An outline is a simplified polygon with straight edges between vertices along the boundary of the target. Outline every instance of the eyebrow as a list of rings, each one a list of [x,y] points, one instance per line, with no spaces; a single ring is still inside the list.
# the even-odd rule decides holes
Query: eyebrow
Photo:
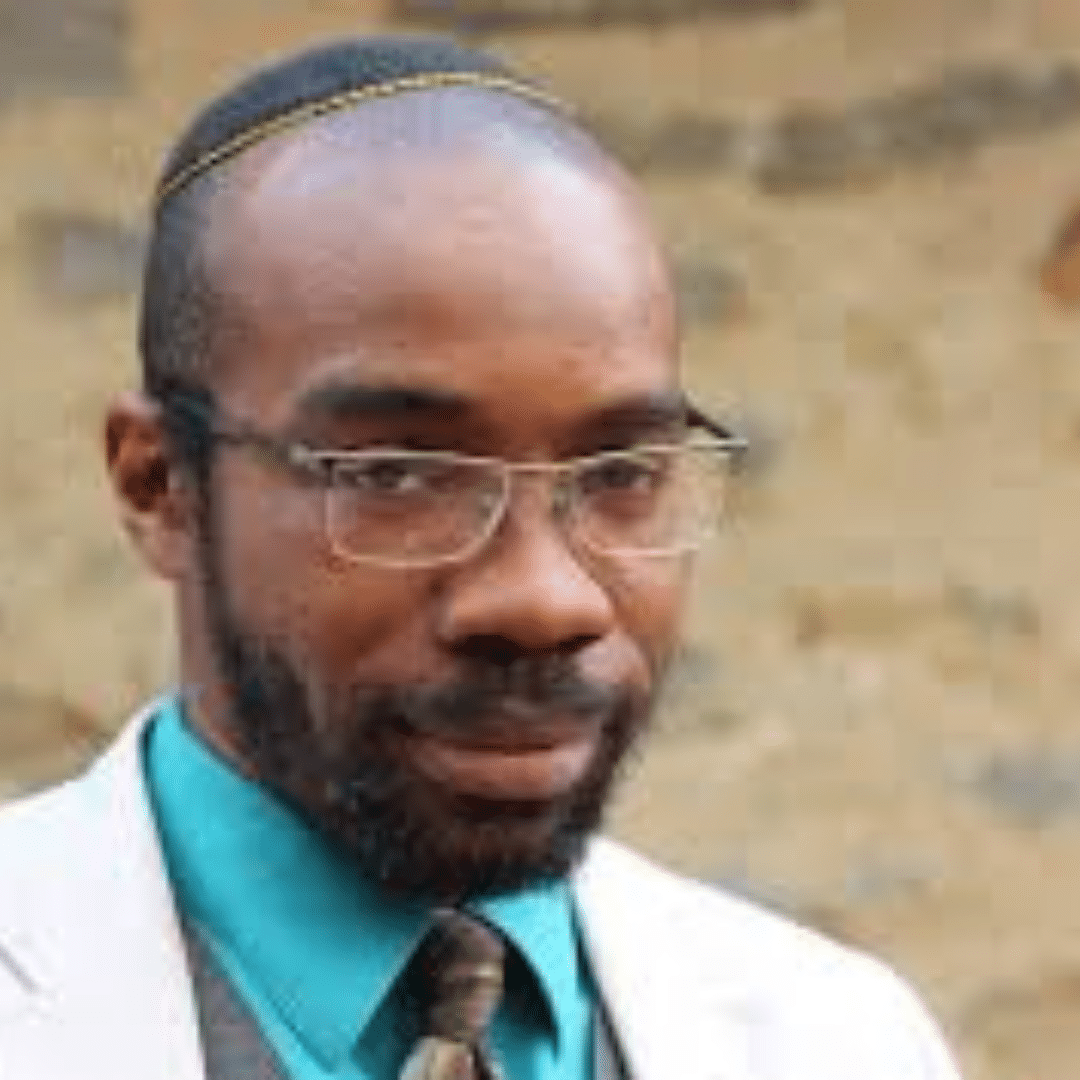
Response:
[[[467,399],[456,393],[432,388],[390,384],[380,385],[329,382],[312,388],[301,396],[294,410],[298,419],[320,420],[410,417],[445,417],[449,414],[461,414],[467,411],[469,406]]]
[[[302,395],[295,409],[298,420],[427,419],[446,419],[463,416],[472,410],[469,397],[448,390],[402,384],[369,385],[347,382],[328,382],[312,388]],[[635,396],[600,407],[586,416],[577,426],[594,434],[615,435],[666,430],[682,426],[701,428],[721,438],[731,436],[727,429],[691,403],[682,391],[663,391]]]
[[[601,407],[587,416],[581,424],[581,428],[602,433],[634,433],[670,429],[688,424],[692,410],[682,392],[672,391],[636,396]]]

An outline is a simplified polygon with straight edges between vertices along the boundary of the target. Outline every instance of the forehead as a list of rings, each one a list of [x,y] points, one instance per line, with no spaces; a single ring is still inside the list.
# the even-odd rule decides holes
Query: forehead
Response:
[[[481,408],[513,403],[554,414],[602,406],[603,400],[658,392],[674,383],[675,324],[666,271],[632,185],[596,151],[540,136],[500,119],[439,129],[439,93],[330,117],[260,147],[237,161],[213,208],[205,255],[225,319],[215,364],[218,386],[260,412],[281,416],[323,382],[438,387]]]

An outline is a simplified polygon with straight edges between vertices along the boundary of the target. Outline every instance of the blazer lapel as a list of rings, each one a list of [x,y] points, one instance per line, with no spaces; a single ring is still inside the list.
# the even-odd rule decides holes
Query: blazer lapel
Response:
[[[702,972],[687,954],[685,924],[685,912],[670,904],[674,891],[670,881],[654,871],[643,873],[639,860],[604,841],[596,841],[576,878],[575,887],[586,948],[631,1080],[758,1080],[760,1075],[752,1064],[753,1023],[722,972]]]
[[[106,1075],[114,1080],[205,1080],[189,975],[177,918],[143,780],[139,741],[152,707],[137,719],[87,776],[8,810],[0,819],[0,861],[15,867],[16,881],[8,877],[0,894],[0,1076],[32,1077],[36,1080],[75,1080]]]

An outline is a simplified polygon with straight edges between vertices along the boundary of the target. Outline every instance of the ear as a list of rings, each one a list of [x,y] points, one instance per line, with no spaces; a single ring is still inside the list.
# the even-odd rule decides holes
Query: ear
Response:
[[[171,454],[159,405],[142,394],[130,392],[117,397],[108,409],[105,426],[105,447],[108,470],[119,504],[123,524],[148,565],[163,578],[176,581],[184,575],[195,551],[197,521],[194,492]]]

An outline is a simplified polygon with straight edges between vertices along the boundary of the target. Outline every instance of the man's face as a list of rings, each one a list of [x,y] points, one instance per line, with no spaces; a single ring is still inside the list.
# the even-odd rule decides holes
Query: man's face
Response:
[[[676,632],[686,559],[603,555],[573,542],[552,510],[548,481],[530,473],[516,477],[506,515],[486,546],[457,563],[405,569],[345,561],[328,544],[322,491],[247,448],[217,445],[197,565],[181,592],[184,679],[195,720],[212,741],[294,806],[389,889],[446,900],[505,889],[568,871],[598,820],[618,764],[645,723]],[[211,390],[218,414],[310,446],[336,450],[388,447],[445,450],[518,462],[551,462],[670,437],[678,425],[674,318],[664,272],[633,201],[616,178],[539,153],[522,162],[483,153],[386,155],[374,163],[320,138],[318,129],[242,162],[216,206],[207,255],[226,313]]]

